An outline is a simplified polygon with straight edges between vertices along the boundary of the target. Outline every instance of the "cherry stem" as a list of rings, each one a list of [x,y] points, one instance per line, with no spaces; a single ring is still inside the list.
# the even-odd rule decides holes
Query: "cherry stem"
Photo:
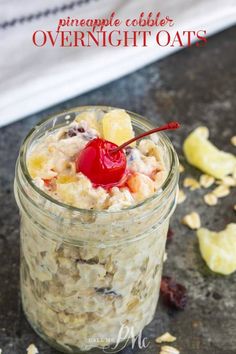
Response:
[[[174,130],[180,128],[180,124],[178,122],[174,121],[172,122],[170,122],[162,126],[151,130],[141,134],[129,140],[116,148],[112,149],[111,152],[114,153],[115,153],[121,150],[135,141],[140,139],[144,137],[160,131],[169,130]]]

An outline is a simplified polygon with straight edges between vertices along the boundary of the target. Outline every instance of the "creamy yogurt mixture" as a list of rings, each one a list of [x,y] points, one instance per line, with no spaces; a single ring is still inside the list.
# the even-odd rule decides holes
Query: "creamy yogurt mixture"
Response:
[[[124,332],[129,328],[126,339],[136,336],[152,320],[158,299],[166,237],[170,214],[174,208],[177,183],[177,178],[172,192],[162,205],[156,203],[136,209],[129,209],[117,218],[115,213],[95,214],[90,216],[87,222],[79,222],[75,225],[64,224],[62,215],[55,221],[36,211],[26,209],[28,201],[16,190],[18,203],[22,211],[21,224],[21,279],[22,299],[24,310],[32,326],[44,339],[60,350],[70,353],[90,350],[95,347],[103,348],[119,342],[119,331],[125,326]],[[135,145],[129,146],[126,150],[128,172],[125,177],[118,185],[111,188],[95,187],[85,175],[76,171],[75,160],[78,153],[92,138],[101,137],[118,145],[130,139],[134,134],[128,114],[122,110],[114,110],[104,114],[91,111],[79,114],[73,122],[43,136],[35,141],[27,156],[27,164],[29,172],[35,184],[48,195],[63,203],[90,210],[118,211],[137,204],[160,190],[168,169],[160,147],[153,137],[142,140]],[[86,240],[100,240],[97,244],[68,242],[75,234],[81,241],[86,235]],[[40,205],[45,198],[37,196],[36,204]],[[58,228],[61,237],[51,237]],[[110,239],[113,245],[105,244]],[[54,203],[45,204],[45,208]]]
[[[86,145],[90,140],[100,137],[107,139],[111,138],[114,143],[119,142],[123,142],[134,135],[131,124],[131,122],[126,133],[127,126],[120,132],[120,126],[116,131],[116,126],[111,124],[111,128],[107,133],[103,121],[106,122],[107,116],[112,120],[117,121],[117,117],[121,118],[120,125],[130,119],[127,113],[122,110],[114,110],[101,117],[97,117],[95,112],[82,113],[69,125],[61,128],[52,133],[47,134],[37,141],[28,156],[28,166],[29,172],[34,181],[37,186],[52,197],[64,203],[80,208],[102,210],[119,210],[136,204],[149,197],[159,189],[166,175],[165,168],[160,151],[154,141],[150,139],[144,139],[137,143],[137,146],[130,146],[125,149],[127,161],[127,173],[118,185],[108,189],[101,187],[95,187],[86,176],[79,172],[76,172],[75,161],[77,155]]]

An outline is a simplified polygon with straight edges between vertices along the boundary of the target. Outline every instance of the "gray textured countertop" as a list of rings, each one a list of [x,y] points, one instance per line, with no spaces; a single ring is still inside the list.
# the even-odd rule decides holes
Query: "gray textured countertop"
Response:
[[[21,140],[35,123],[50,114],[76,105],[101,104],[122,107],[144,115],[157,124],[173,119],[179,120],[184,126],[178,133],[170,133],[173,142],[181,157],[182,153],[181,148],[184,137],[195,127],[201,124],[207,125],[211,133],[211,138],[219,147],[232,152],[236,152],[230,142],[230,137],[236,134],[236,67],[235,63],[236,53],[236,28],[232,28],[211,38],[206,48],[188,48],[110,84],[15,123],[0,130],[0,169],[1,173],[0,186],[1,203],[0,230],[0,347],[4,354],[24,354],[28,345],[32,342],[38,347],[40,354],[57,354],[55,350],[51,349],[35,334],[26,321],[21,308],[19,290],[19,239],[18,212],[14,199],[12,188],[14,173],[14,166]],[[187,191],[187,200],[178,207],[171,221],[171,226],[174,232],[174,239],[168,246],[168,258],[164,268],[164,274],[172,276],[187,287],[189,298],[188,305],[184,311],[178,312],[169,309],[159,303],[154,321],[144,330],[144,336],[149,338],[150,344],[147,349],[126,349],[121,353],[154,354],[158,353],[158,346],[153,342],[156,336],[167,331],[177,336],[176,347],[184,354],[236,354],[236,273],[226,277],[214,274],[208,270],[200,256],[195,233],[179,223],[181,218],[190,210],[199,211],[203,225],[216,230],[223,229],[228,222],[236,221],[233,206],[235,202],[235,191],[222,200],[214,207],[207,207],[202,200],[203,190],[191,192]],[[200,172],[186,165],[187,174],[198,177]]]

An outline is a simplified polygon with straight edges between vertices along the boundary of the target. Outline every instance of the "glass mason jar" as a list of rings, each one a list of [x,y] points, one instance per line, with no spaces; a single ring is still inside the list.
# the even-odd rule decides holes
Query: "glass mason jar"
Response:
[[[109,346],[114,350],[127,344],[131,338],[136,337],[153,318],[158,300],[167,232],[169,223],[169,219],[175,208],[178,180],[178,159],[171,143],[164,133],[159,133],[156,142],[163,154],[167,172],[167,176],[160,190],[140,204],[118,211],[101,211],[80,209],[62,203],[53,199],[37,187],[31,180],[26,164],[27,155],[34,142],[46,133],[73,121],[77,114],[88,110],[109,111],[111,107],[91,107],[78,108],[48,119],[35,127],[28,135],[22,145],[16,167],[15,186],[15,197],[20,210],[21,221],[21,291],[23,308],[26,316],[33,329],[50,345],[65,353],[78,353],[87,351],[96,353]],[[154,128],[151,124],[135,113],[130,112],[135,135]]]

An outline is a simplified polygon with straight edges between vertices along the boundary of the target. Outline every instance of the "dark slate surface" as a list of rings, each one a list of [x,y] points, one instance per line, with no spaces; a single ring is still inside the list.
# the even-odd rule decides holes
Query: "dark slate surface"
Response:
[[[178,119],[184,126],[180,132],[170,134],[177,151],[182,155],[181,147],[184,137],[195,127],[205,123],[210,129],[212,139],[221,148],[233,152],[235,148],[229,143],[230,137],[235,134],[236,110],[236,67],[235,63],[236,53],[236,28],[232,28],[211,38],[206,48],[188,48],[108,85],[61,104],[46,111],[36,114],[0,130],[0,169],[1,173],[0,188],[1,199],[0,238],[0,346],[5,354],[24,354],[29,343],[35,343],[41,354],[57,354],[55,350],[49,348],[32,330],[26,321],[21,309],[19,291],[19,242],[18,211],[15,203],[12,189],[15,161],[21,140],[32,126],[47,115],[75,105],[102,104],[122,107],[143,114],[157,124],[173,119]],[[164,273],[172,276],[188,288],[189,300],[186,310],[174,313],[159,303],[154,321],[145,329],[144,336],[149,337],[150,346],[146,349],[125,349],[122,353],[155,354],[159,351],[153,339],[167,330],[177,336],[176,346],[184,354],[236,354],[236,273],[227,277],[220,276],[210,272],[200,257],[195,233],[180,224],[181,217],[191,210],[197,210],[202,218],[202,224],[216,230],[223,229],[228,222],[236,221],[232,207],[235,202],[235,193],[221,200],[216,207],[206,207],[202,200],[203,191],[187,192],[187,201],[180,205],[171,221],[171,226],[174,231],[174,238],[168,247],[168,259],[164,268]],[[187,166],[187,174],[198,177],[200,172]]]

